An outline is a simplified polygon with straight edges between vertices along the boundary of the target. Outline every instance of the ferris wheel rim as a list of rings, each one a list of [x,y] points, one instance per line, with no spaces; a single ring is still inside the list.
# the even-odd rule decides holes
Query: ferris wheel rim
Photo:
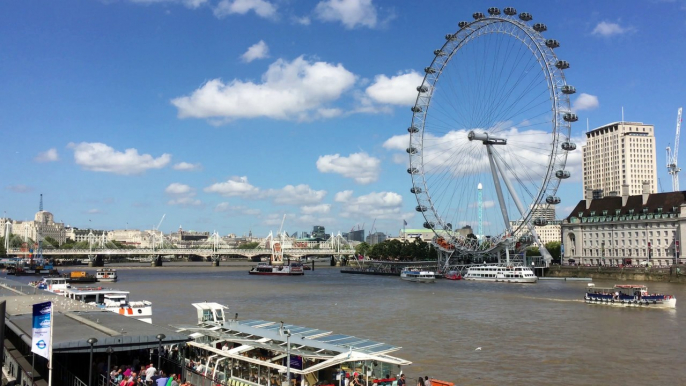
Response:
[[[440,49],[434,52],[435,56],[430,66],[425,69],[426,75],[418,89],[418,96],[412,109],[413,113],[412,124],[410,128],[410,147],[408,151],[411,165],[408,171],[411,175],[413,186],[412,190],[417,200],[417,210],[421,212],[430,228],[439,237],[438,228],[452,230],[452,226],[443,219],[432,200],[424,168],[424,138],[426,130],[425,126],[435,87],[454,55],[467,44],[482,35],[500,33],[512,36],[529,49],[540,66],[549,88],[552,120],[551,130],[552,144],[550,148],[550,160],[543,180],[538,188],[534,202],[539,205],[545,194],[550,192],[554,196],[562,179],[554,177],[555,168],[560,166],[564,169],[568,152],[560,150],[561,136],[568,142],[571,136],[571,123],[563,119],[563,113],[571,113],[568,95],[561,90],[567,86],[563,68],[555,66],[560,63],[552,47],[547,45],[541,34],[524,21],[517,20],[513,15],[503,16],[493,15],[482,17],[461,27],[455,34],[446,35],[446,41]],[[499,26],[505,24],[517,32],[523,34],[528,40],[501,29],[488,30],[489,27]],[[528,208],[522,222],[521,228],[524,222],[531,220],[532,208]],[[419,141],[413,142],[415,137],[419,137]],[[414,191],[419,186],[421,191]],[[412,149],[423,149],[417,152]],[[455,44],[450,44],[454,41],[459,41]],[[418,130],[413,132],[413,127]],[[504,232],[508,231],[507,226]]]

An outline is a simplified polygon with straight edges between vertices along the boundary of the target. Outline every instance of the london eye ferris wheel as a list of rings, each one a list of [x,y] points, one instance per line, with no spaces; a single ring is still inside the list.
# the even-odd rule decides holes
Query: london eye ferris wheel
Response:
[[[513,8],[488,8],[488,15],[478,12],[473,14],[473,21],[459,21],[457,32],[445,36],[445,43],[434,51],[433,61],[425,70],[424,80],[419,87],[411,124],[408,130],[411,139],[407,150],[410,160],[408,171],[412,180],[411,192],[415,194],[417,201],[416,210],[424,216],[424,227],[434,230],[439,247],[474,253],[485,253],[503,248],[517,235],[519,241],[530,243],[538,239],[533,225],[545,225],[547,220],[536,209],[552,207],[560,202],[557,191],[561,181],[571,175],[565,168],[568,153],[577,147],[570,139],[571,124],[579,118],[571,111],[569,97],[576,89],[566,83],[564,72],[570,66],[567,61],[558,59],[554,51],[560,44],[557,40],[544,37],[547,28],[545,24],[533,22],[530,13],[519,13]]]

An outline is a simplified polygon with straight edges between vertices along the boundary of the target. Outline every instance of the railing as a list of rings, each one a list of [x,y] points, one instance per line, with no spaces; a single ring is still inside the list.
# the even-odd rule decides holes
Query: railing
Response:
[[[52,383],[57,385],[70,386],[87,386],[87,383],[83,381],[69,371],[62,365],[56,362],[54,362],[52,375],[53,379]]]
[[[222,248],[217,250],[207,249],[108,249],[67,249],[43,250],[43,255],[148,255],[211,255],[215,254],[224,255],[240,255],[244,256],[267,255],[272,253],[271,249],[248,249]],[[307,248],[303,249],[284,249],[284,253],[294,255],[326,255],[349,254],[353,253],[353,250],[344,250],[338,251],[334,249],[326,249]],[[6,252],[11,255],[28,255],[33,253],[16,248],[11,248]]]

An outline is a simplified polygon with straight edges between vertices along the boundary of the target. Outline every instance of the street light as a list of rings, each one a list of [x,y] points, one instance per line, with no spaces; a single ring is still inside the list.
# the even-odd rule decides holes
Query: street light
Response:
[[[92,376],[93,355],[93,348],[94,344],[98,342],[98,339],[94,338],[89,338],[86,342],[90,344],[90,354],[89,369],[88,386],[91,386]]]
[[[155,337],[157,338],[159,343],[158,348],[158,367],[157,365],[158,372],[161,368],[161,344],[162,340],[167,337],[163,334],[159,334]]]
[[[112,379],[110,373],[111,358],[111,354],[115,352],[114,351],[110,345],[105,352],[108,354],[107,366],[107,370],[106,377],[107,381],[106,385],[110,385],[112,383]]]
[[[290,341],[291,333],[289,329],[288,329],[284,331],[286,335],[287,341],[287,378],[288,386],[291,386],[290,369],[291,364],[290,349]]]

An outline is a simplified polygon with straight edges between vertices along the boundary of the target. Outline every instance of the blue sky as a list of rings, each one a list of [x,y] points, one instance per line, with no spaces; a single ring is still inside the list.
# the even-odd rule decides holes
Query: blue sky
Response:
[[[686,42],[686,1],[522,1],[515,3],[436,1],[324,0],[122,0],[64,1],[5,1],[0,3],[0,151],[4,156],[0,173],[0,209],[13,219],[30,219],[37,210],[40,192],[44,195],[45,209],[54,213],[56,219],[77,227],[122,228],[151,228],[166,213],[161,229],[168,231],[178,228],[261,235],[278,228],[284,213],[287,232],[310,230],[313,225],[324,225],[329,232],[346,231],[361,224],[395,234],[406,219],[409,227],[420,227],[424,221],[409,190],[412,184],[407,173],[407,154],[392,142],[408,132],[416,90],[433,55],[461,20],[472,21],[471,14],[495,6],[513,6],[549,26],[545,36],[561,41],[556,55],[572,64],[565,77],[579,91],[571,99],[580,120],[573,125],[572,138],[583,138],[587,119],[591,128],[621,119],[622,106],[626,120],[655,124],[657,135],[658,176],[665,191],[672,187],[664,166],[664,147],[674,141],[677,108],[686,104]],[[582,196],[579,172],[561,186],[558,217],[565,216]],[[578,172],[581,146],[567,167]]]

